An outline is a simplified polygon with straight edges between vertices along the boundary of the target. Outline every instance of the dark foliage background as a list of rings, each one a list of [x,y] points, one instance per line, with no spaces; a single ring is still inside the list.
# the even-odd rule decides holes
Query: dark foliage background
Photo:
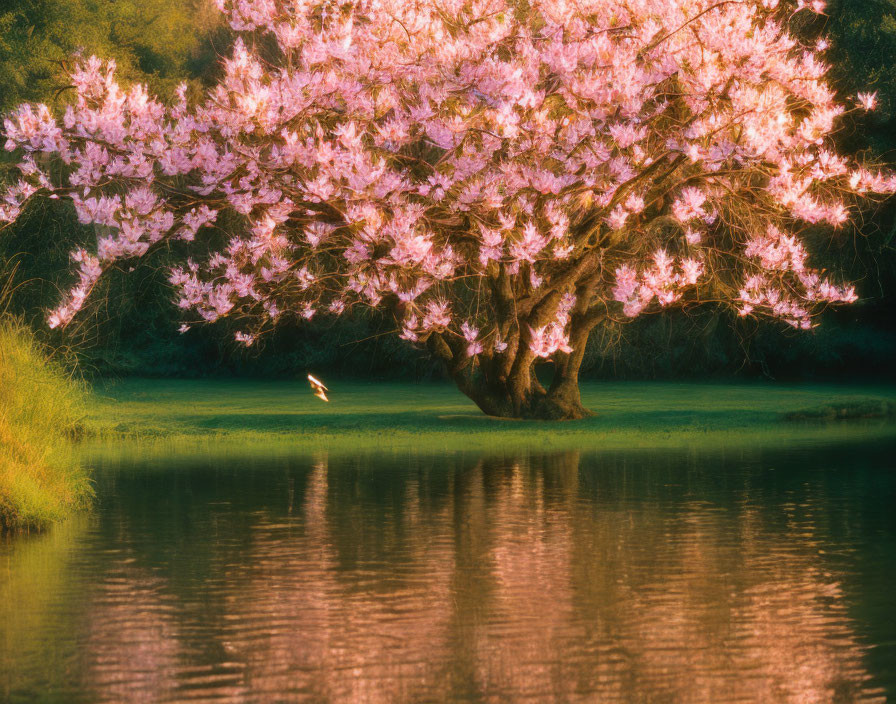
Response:
[[[441,370],[426,355],[393,336],[394,321],[373,312],[344,320],[285,324],[249,351],[235,345],[226,322],[178,334],[178,310],[171,304],[165,269],[177,251],[161,252],[132,272],[112,272],[75,326],[64,334],[48,331],[42,317],[70,281],[68,253],[76,244],[92,240],[93,232],[78,225],[70,206],[54,201],[33,203],[20,220],[0,233],[0,281],[11,278],[16,290],[6,305],[10,311],[23,317],[54,346],[73,350],[87,374],[170,376],[235,375],[294,376],[309,370],[343,375],[422,379],[441,375]],[[827,251],[819,253],[814,264],[839,271],[858,284],[861,303],[825,314],[821,327],[807,334],[705,308],[652,316],[594,331],[582,375],[598,378],[702,378],[738,375],[820,379],[879,379],[896,377],[896,323],[891,312],[896,292],[896,202],[892,200],[858,218],[855,228],[839,233]],[[232,37],[206,0],[19,0],[5,10],[0,2],[0,111],[8,111],[24,100],[45,102],[58,110],[68,98],[64,68],[74,52],[116,59],[122,79],[145,81],[155,93],[167,97],[182,80],[196,93],[216,76],[218,56],[226,52]],[[841,147],[896,166],[896,0],[833,0],[824,16],[799,28],[809,37],[823,31],[831,37],[832,80],[845,98],[861,90],[878,90],[880,109],[842,128]]]

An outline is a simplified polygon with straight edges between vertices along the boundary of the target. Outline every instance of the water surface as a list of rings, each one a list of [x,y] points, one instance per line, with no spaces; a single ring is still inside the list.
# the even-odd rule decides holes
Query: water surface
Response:
[[[880,702],[896,695],[896,633],[892,592],[896,571],[896,475],[891,442],[775,450],[580,452],[471,454],[268,455],[207,459],[97,460],[97,508],[44,534],[0,542],[0,700],[13,702],[300,701],[342,702],[507,701],[694,702]]]

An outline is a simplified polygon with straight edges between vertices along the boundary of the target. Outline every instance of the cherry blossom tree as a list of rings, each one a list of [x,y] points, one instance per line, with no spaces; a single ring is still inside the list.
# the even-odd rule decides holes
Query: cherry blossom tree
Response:
[[[91,57],[71,75],[77,97],[58,122],[46,106],[23,105],[5,121],[6,148],[20,155],[20,179],[8,187],[0,204],[0,219],[11,221],[34,195],[71,199],[81,222],[96,226],[97,248],[73,252],[80,279],[48,319],[52,327],[68,324],[105,270],[177,240],[195,241],[196,254],[170,273],[187,323],[233,316],[242,324],[237,339],[248,345],[280,319],[346,314],[359,306],[383,307],[394,314],[399,336],[441,358],[458,386],[488,415],[535,418],[578,418],[588,414],[579,400],[578,374],[589,333],[596,325],[666,308],[710,302],[805,329],[826,305],[856,301],[856,291],[813,270],[810,249],[823,243],[869,195],[896,192],[896,178],[837,154],[832,141],[843,113],[874,108],[873,93],[840,100],[826,82],[825,39],[807,46],[790,29],[795,14],[825,10],[821,1],[788,5],[767,0],[217,0],[239,37],[223,66],[223,78],[199,101],[188,101],[185,89],[164,104],[139,85],[123,88],[115,81],[114,66]],[[545,389],[532,371],[537,361],[554,362],[553,382]]]

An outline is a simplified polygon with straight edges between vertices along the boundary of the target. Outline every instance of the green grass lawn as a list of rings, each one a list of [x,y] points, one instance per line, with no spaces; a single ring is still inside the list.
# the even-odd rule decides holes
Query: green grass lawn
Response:
[[[655,383],[583,383],[582,400],[599,415],[585,420],[557,423],[486,418],[468,399],[449,384],[345,383],[329,379],[331,403],[324,403],[312,395],[305,381],[198,380],[129,380],[96,388],[86,423],[95,432],[89,448],[138,442],[145,452],[151,445],[215,452],[260,444],[279,448],[344,450],[373,449],[489,449],[501,447],[622,449],[636,447],[788,443],[850,440],[896,436],[896,426],[891,419],[786,421],[787,413],[858,404],[895,404],[896,387],[817,385]]]

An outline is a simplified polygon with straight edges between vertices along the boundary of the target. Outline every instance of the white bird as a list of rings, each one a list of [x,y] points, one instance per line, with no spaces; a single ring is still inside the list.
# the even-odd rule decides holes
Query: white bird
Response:
[[[328,403],[329,400],[326,395],[327,387],[319,380],[310,374],[307,375],[308,380],[315,396]]]

